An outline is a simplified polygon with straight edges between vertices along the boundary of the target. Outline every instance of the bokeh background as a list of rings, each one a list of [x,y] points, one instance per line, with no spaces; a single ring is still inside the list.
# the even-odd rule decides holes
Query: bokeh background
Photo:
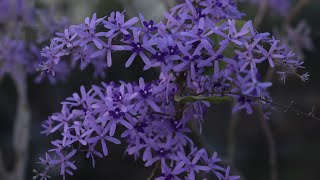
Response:
[[[82,85],[89,88],[91,84],[98,84],[102,81],[135,81],[142,76],[148,80],[156,79],[158,72],[154,70],[142,71],[142,65],[138,61],[128,69],[123,69],[122,64],[126,58],[126,54],[113,58],[119,60],[112,68],[108,69],[106,79],[93,79],[91,75],[93,70],[89,68],[83,72],[73,71],[66,82],[52,85],[47,81],[36,85],[33,81],[34,77],[28,77],[28,95],[32,116],[30,144],[27,174],[26,180],[32,178],[32,169],[37,167],[38,156],[46,151],[50,145],[50,138],[40,135],[40,124],[51,114],[60,110],[60,102],[70,95]],[[275,109],[269,122],[275,138],[279,176],[279,180],[319,179],[320,162],[320,122],[291,112],[285,112],[281,109]],[[304,83],[294,78],[289,78],[284,85],[277,78],[273,78],[273,85],[271,92],[274,101],[287,105],[293,99],[295,108],[308,112],[315,106],[315,112],[319,117],[320,107],[320,25],[319,21],[320,13],[320,0],[313,0],[310,4],[304,7],[292,23],[294,24],[303,18],[312,28],[311,38],[314,44],[313,50],[305,52],[306,66],[311,75],[310,80]],[[242,175],[243,179],[252,180],[269,180],[268,159],[268,145],[258,119],[254,116],[247,116],[239,113],[235,134],[236,139],[235,150],[235,164],[233,168]],[[65,16],[69,18],[72,24],[76,24],[82,22],[86,16],[91,16],[93,12],[97,12],[98,16],[104,16],[115,10],[126,11],[129,16],[138,15],[139,11],[151,19],[161,20],[161,15],[166,9],[166,5],[160,0],[71,0],[67,1],[61,0],[45,0],[46,6],[55,6],[58,13],[57,18]],[[97,160],[96,168],[92,168],[85,157],[79,156],[77,160],[78,170],[73,177],[67,179],[113,179],[117,180],[134,179],[147,179],[153,168],[145,168],[141,161],[135,162],[132,157],[124,155],[125,146],[110,145],[110,155],[106,158]],[[15,157],[12,148],[12,132],[17,96],[14,85],[10,77],[4,76],[0,82],[0,148],[3,152],[6,168],[12,169]],[[207,147],[216,150],[223,159],[227,159],[227,134],[231,117],[229,104],[222,104],[212,108],[205,122],[203,134]],[[276,13],[270,13],[266,15],[261,24],[259,31],[272,31],[274,27],[281,26],[281,20]],[[240,9],[246,13],[245,19],[253,19],[258,9],[255,5],[241,2]],[[62,178],[58,176],[52,179]]]

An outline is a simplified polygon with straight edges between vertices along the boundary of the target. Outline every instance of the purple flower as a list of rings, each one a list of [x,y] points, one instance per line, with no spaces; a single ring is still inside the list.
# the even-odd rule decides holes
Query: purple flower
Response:
[[[230,166],[228,166],[225,172],[225,177],[224,175],[223,180],[235,180],[240,179],[240,176],[231,176],[230,173]]]
[[[245,22],[243,26],[239,28],[235,19],[242,17],[233,1],[186,0],[171,9],[165,16],[166,21],[157,23],[152,20],[146,21],[144,17],[140,14],[141,28],[135,25],[139,19],[135,17],[126,21],[124,13],[116,12],[111,13],[109,17],[98,19],[95,14],[90,18],[86,18],[84,24],[71,26],[63,33],[57,33],[55,38],[51,42],[50,47],[44,48],[42,52],[46,59],[40,67],[45,72],[54,74],[54,69],[64,57],[71,56],[75,62],[81,60],[81,70],[91,63],[97,68],[99,74],[104,74],[103,68],[111,67],[113,63],[113,53],[127,51],[130,55],[124,66],[129,67],[138,55],[144,63],[143,71],[158,66],[159,78],[148,83],[141,77],[138,82],[127,83],[122,81],[118,83],[112,82],[108,83],[102,82],[100,86],[94,85],[89,89],[80,88],[80,93],[75,93],[64,101],[61,112],[52,114],[43,125],[45,135],[60,131],[61,138],[51,141],[54,147],[48,152],[84,151],[95,167],[95,156],[101,157],[109,155],[107,143],[120,144],[122,140],[127,143],[126,153],[133,156],[135,160],[142,159],[147,167],[159,162],[162,174],[156,179],[195,179],[198,173],[212,173],[219,179],[229,180],[238,179],[238,176],[230,176],[230,168],[225,169],[217,164],[220,160],[215,152],[211,157],[204,149],[198,149],[189,135],[191,131],[187,125],[195,123],[201,133],[204,120],[210,106],[231,97],[234,101],[232,112],[243,110],[248,114],[253,113],[253,108],[257,103],[259,97],[271,99],[267,90],[272,84],[271,82],[261,82],[259,64],[268,59],[270,67],[278,65],[281,70],[280,74],[285,78],[289,74],[295,74],[304,81],[308,79],[309,73],[298,75],[296,69],[303,68],[303,62],[298,60],[293,52],[286,46],[281,44],[267,33],[258,33],[253,27],[251,21]],[[264,111],[268,112],[272,107],[264,105]],[[101,144],[102,152],[95,150],[96,146]],[[61,163],[68,159],[67,154],[66,158],[61,156]],[[52,168],[49,163],[46,171]],[[121,140],[116,137],[120,133]]]
[[[244,71],[247,67],[249,65],[251,70],[254,71],[256,68],[256,64],[261,63],[262,60],[260,59],[255,58],[252,54],[251,52],[242,52],[236,51],[239,60],[244,60],[244,62],[240,68],[240,71]]]
[[[251,23],[251,21],[249,21],[243,26],[239,32],[236,29],[235,24],[235,20],[228,20],[228,27],[226,27],[227,33],[227,34],[224,33],[225,29],[216,29],[214,28],[210,30],[214,31],[212,32],[223,37],[225,39],[221,41],[220,40],[219,45],[226,47],[230,44],[228,43],[235,43],[235,44],[240,46],[244,44],[243,43],[241,40],[241,37],[247,35],[249,32],[249,27],[252,26]]]
[[[64,33],[60,33],[58,32],[55,34],[59,37],[54,38],[53,40],[60,43],[56,48],[59,48],[57,49],[64,47],[66,44],[66,47],[70,48],[74,46],[72,41],[77,37],[77,33],[72,29],[68,30],[70,29],[66,29],[65,28]]]
[[[91,156],[92,166],[95,167],[95,161],[94,156],[99,156],[97,157],[103,158],[103,155],[99,152],[94,149],[94,146],[97,144],[95,143],[89,145],[89,149],[86,151],[88,151],[86,155],[86,158],[90,158]]]
[[[102,22],[104,18],[97,19],[96,17],[96,13],[94,13],[91,19],[88,17],[85,18],[85,23],[80,26],[80,28],[77,28],[76,31],[82,39],[78,40],[81,47],[86,46],[89,42],[93,42],[98,49],[102,49],[104,42],[99,38],[101,37],[105,37],[107,33],[103,32],[99,32],[97,33],[95,32],[96,26]],[[76,40],[75,44],[78,44]]]
[[[74,150],[69,153],[70,154],[65,155],[61,152],[60,151],[56,151],[57,156],[58,154],[59,159],[55,160],[53,160],[49,161],[49,164],[52,165],[59,165],[60,167],[60,175],[64,176],[63,177],[64,180],[65,178],[65,174],[73,175],[72,171],[69,169],[67,168],[71,168],[73,170],[77,170],[77,168],[74,164],[74,163],[69,160],[71,158],[75,155],[77,151],[75,150]]]
[[[55,63],[56,64],[58,64],[60,60],[61,57],[65,55],[65,52],[62,50],[55,47],[57,46],[56,42],[52,41],[51,42],[50,46],[46,46],[43,50],[42,48],[41,55],[47,58],[51,61]]]
[[[130,27],[137,23],[139,19],[136,17],[132,18],[129,20],[125,22],[125,18],[124,14],[118,11],[116,12],[112,12],[110,16],[109,18],[108,16],[108,21],[103,21],[105,29],[106,28],[110,30],[106,33],[106,37],[112,37],[117,36],[120,32],[126,35],[128,35],[129,34],[128,29]]]
[[[109,115],[116,119],[122,118],[125,114],[126,113],[122,112],[119,108],[114,109],[116,110],[109,110]]]
[[[145,84],[144,80],[145,79],[141,78],[139,80],[139,86],[140,90],[139,91],[141,101],[137,103],[135,108],[136,110],[138,109],[145,104],[147,104],[155,111],[160,112],[160,109],[156,104],[152,98],[155,94],[152,92],[156,92],[156,89],[152,88],[150,84]]]
[[[188,179],[193,180],[195,180],[195,173],[199,173],[199,171],[209,171],[211,168],[207,166],[199,165],[197,164],[202,156],[204,152],[203,150],[198,150],[191,161],[191,157],[187,156],[184,154],[180,152],[177,152],[177,155],[180,159],[181,160],[176,166],[172,171],[179,174],[183,172],[188,172]]]
[[[51,135],[52,125],[53,127],[53,122],[50,116],[49,116],[47,120],[44,121],[41,125],[41,127],[45,130],[41,131],[41,134],[45,134],[47,137],[50,133]]]
[[[150,59],[146,56],[145,51],[149,51],[154,52],[154,50],[149,46],[148,42],[145,42],[141,43],[139,39],[140,32],[134,29],[133,31],[133,35],[134,41],[130,43],[132,54],[127,61],[125,65],[125,67],[129,67],[132,63],[136,56],[139,55],[143,61],[147,66],[151,66],[151,64]]]
[[[188,52],[191,48],[191,46],[189,45],[183,46],[182,44],[178,44],[179,49],[182,53],[184,57],[183,58],[181,63],[175,66],[174,66],[173,70],[177,72],[180,72],[185,70],[188,69],[190,70],[190,76],[193,81],[195,79],[197,74],[196,71],[196,67],[198,62],[201,61],[201,56],[198,54],[200,54],[199,50],[194,50],[194,52],[192,54]]]
[[[62,133],[63,136],[67,138],[68,138],[68,145],[69,145],[75,142],[78,142],[85,146],[87,145],[86,139],[84,138],[86,138],[86,134],[81,134],[81,132],[79,132],[84,130],[82,129],[81,131],[79,127],[75,126],[74,131],[75,131],[75,135],[71,134],[71,131],[69,131],[66,133]]]
[[[145,132],[144,128],[149,126],[148,125],[148,124],[144,122],[138,121],[135,125],[134,127],[138,132],[143,133]]]
[[[40,162],[38,162],[38,163],[46,165],[50,165],[50,163],[52,160],[52,159],[48,153],[46,153],[44,158],[40,157],[39,158]]]
[[[147,33],[151,33],[158,30],[158,27],[154,25],[154,21],[152,20],[151,20],[148,22],[147,22],[142,14],[139,14],[140,21],[141,21],[143,26],[142,31],[146,32]]]
[[[90,57],[91,55],[94,51],[94,47],[89,45],[85,45],[87,46],[77,48],[76,50],[75,48],[75,53],[74,53],[72,58],[73,60],[73,62],[75,62],[79,60],[81,61],[80,64],[80,66],[81,70],[82,70],[87,67],[89,63],[90,63],[92,58]]]
[[[210,30],[209,32],[208,30],[205,26],[205,22],[203,18],[202,17],[199,21],[199,22],[198,26],[194,26],[189,32],[181,32],[180,34],[184,36],[186,36],[190,38],[190,40],[185,43],[188,44],[192,44],[196,43],[199,44],[195,47],[201,49],[203,48],[208,49],[212,49],[212,43],[209,37],[213,32]],[[200,46],[202,47],[197,47]]]
[[[95,131],[97,135],[93,137],[91,137],[86,141],[91,144],[95,143],[99,141],[101,142],[102,149],[104,156],[106,156],[108,155],[108,151],[107,147],[106,142],[107,141],[111,142],[115,144],[119,144],[121,143],[120,140],[117,139],[111,136],[106,135],[109,130],[109,128],[100,126],[98,125],[94,122],[90,121],[90,124],[93,129],[89,131],[95,130],[93,131]]]
[[[107,63],[108,67],[111,67],[112,63],[112,55],[111,57],[112,51],[118,51],[125,50],[125,47],[123,46],[118,45],[114,45],[110,44],[112,43],[112,38],[109,37],[108,40],[108,44],[103,44],[103,47],[99,50],[95,52],[90,55],[90,58],[97,58],[95,57],[100,56],[106,54],[107,54]]]
[[[162,163],[161,165],[161,169],[162,173],[160,177],[155,178],[155,180],[179,180],[182,178],[179,178],[178,174],[172,171],[172,169],[168,167],[166,163]]]
[[[148,29],[146,30],[153,32],[151,31],[156,31],[158,28],[154,26],[154,22],[155,21],[151,20],[148,22],[144,21],[143,24],[145,27],[146,28]]]
[[[158,140],[160,139],[155,138],[156,143],[150,144],[147,145],[151,147],[149,148],[147,148],[143,155],[143,160],[146,161],[145,165],[146,167],[150,166],[156,162],[156,161],[160,161],[161,163],[165,163],[166,160],[172,160],[177,161],[178,159],[176,155],[174,154],[175,148],[174,149],[175,142],[172,141],[172,137],[171,136],[167,136],[165,144]]]
[[[239,111],[243,109],[245,109],[248,114],[252,114],[253,111],[251,106],[252,100],[249,98],[243,96],[239,96],[237,100],[237,102],[233,107],[232,111],[233,113]]]
[[[66,106],[68,105],[64,105],[62,108],[62,109],[61,113],[56,113],[51,116],[51,118],[55,124],[55,126],[51,129],[50,133],[52,133],[58,130],[59,129],[63,128],[63,132],[67,132],[68,129],[70,124],[73,120],[74,116],[70,111],[70,109]],[[59,124],[56,124],[57,123]]]
[[[277,46],[278,42],[277,40],[273,42],[270,49],[269,48],[269,52],[266,51],[262,46],[258,45],[257,46],[262,54],[264,55],[260,60],[261,62],[266,59],[268,59],[270,67],[274,68],[274,59],[281,59],[285,57],[284,55],[279,54],[276,52],[274,51],[277,51],[278,47]]]

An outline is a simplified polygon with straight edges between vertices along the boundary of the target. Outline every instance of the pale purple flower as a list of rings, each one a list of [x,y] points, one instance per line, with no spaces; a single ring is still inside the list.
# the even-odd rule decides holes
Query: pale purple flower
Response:
[[[137,55],[139,55],[143,61],[148,67],[149,65],[150,67],[151,63],[150,59],[146,56],[145,52],[148,51],[154,51],[150,45],[149,46],[148,42],[140,42],[140,38],[139,37],[141,32],[134,29],[133,32],[133,41],[130,43],[132,55],[130,56],[125,65],[125,67],[129,67],[132,63],[134,59],[135,59]]]
[[[56,159],[49,161],[50,166],[51,165],[59,165],[60,167],[60,175],[64,176],[63,177],[64,180],[65,178],[66,173],[70,175],[73,175],[72,171],[68,168],[71,168],[73,170],[77,170],[77,168],[74,164],[74,162],[72,162],[68,159],[70,159],[75,155],[77,151],[75,149],[71,151],[71,152],[66,155],[59,151],[55,151],[59,158],[60,159]]]
[[[240,179],[240,176],[231,176],[230,173],[230,166],[228,166],[225,172],[225,177],[224,175],[223,180],[235,180]]]
[[[120,13],[119,11],[115,12],[112,12],[108,18],[108,20],[103,22],[105,28],[106,28],[110,30],[106,33],[106,37],[113,37],[119,34],[120,33],[122,33],[126,35],[129,34],[128,29],[130,27],[137,23],[139,19],[136,17],[132,18],[127,21],[125,21],[125,17],[124,13]]]
[[[109,130],[109,128],[98,125],[94,122],[90,121],[90,124],[93,129],[96,133],[97,135],[93,137],[91,137],[86,141],[91,144],[95,143],[99,141],[101,142],[102,149],[104,156],[106,156],[108,155],[108,151],[107,147],[106,142],[107,141],[111,142],[115,144],[119,144],[121,143],[120,140],[117,139],[111,136],[108,136],[107,133]]]
[[[260,60],[261,62],[267,59],[269,62],[270,67],[274,68],[274,60],[277,59],[281,59],[285,57],[285,56],[276,52],[278,47],[277,46],[278,42],[277,40],[272,43],[271,47],[268,52],[262,47],[263,46],[257,45],[257,46],[260,52],[264,55]]]

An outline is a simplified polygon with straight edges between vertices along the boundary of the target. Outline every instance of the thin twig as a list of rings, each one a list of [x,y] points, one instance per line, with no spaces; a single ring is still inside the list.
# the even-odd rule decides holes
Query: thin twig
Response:
[[[172,6],[172,2],[173,2],[175,1],[166,0],[162,0],[162,1],[164,5],[166,10],[169,11],[170,10]]]
[[[234,161],[236,145],[236,126],[237,128],[239,118],[238,117],[239,114],[237,113],[231,113],[231,116],[227,133],[228,133],[227,136],[228,140],[227,141],[227,155],[229,163],[231,167],[234,167],[235,162]]]
[[[260,25],[267,11],[268,7],[268,0],[264,0],[260,2],[262,3],[260,4],[258,12],[254,19],[253,23],[255,28],[256,28],[257,30]]]
[[[230,107],[231,116],[227,133],[227,155],[228,161],[231,167],[235,167],[235,158],[236,140],[236,128],[238,124],[239,116],[238,118],[239,113],[237,112],[233,113],[232,110],[233,107],[235,103],[234,101]]]
[[[2,158],[0,158],[1,162],[0,163],[0,177],[5,177],[6,180],[25,180],[25,173],[27,166],[28,155],[30,123],[30,112],[28,104],[27,95],[27,86],[26,75],[21,69],[17,69],[14,76],[12,76],[16,87],[17,91],[17,101],[16,116],[14,121],[13,138],[13,150],[15,154],[15,161],[13,170],[9,171],[5,169],[4,162]]]
[[[290,12],[290,13],[287,17],[286,22],[285,20],[284,26],[285,28],[288,27],[291,22],[299,13],[303,8],[305,6],[311,2],[313,0],[299,0],[297,4],[294,6]]]
[[[260,117],[259,117],[261,124],[261,126],[263,130],[266,137],[268,143],[269,157],[269,166],[270,176],[270,180],[277,180],[278,178],[277,158],[276,148],[276,144],[270,127],[267,121],[265,120],[262,108],[262,103],[259,103],[258,112]]]
[[[192,134],[196,136],[197,137],[195,137],[201,146],[203,148],[207,150],[209,154],[212,154],[216,151],[215,150],[208,142],[206,138],[202,135],[201,135],[199,131],[196,127],[194,122],[190,121],[188,124],[189,129],[190,127],[191,133]]]
[[[276,147],[272,132],[269,126],[268,121],[267,123],[264,117],[261,101],[259,104],[259,110],[258,112],[260,117],[261,125],[268,142],[269,154],[269,170],[270,180],[277,180],[278,178],[277,158]],[[273,68],[268,67],[267,73],[264,79],[265,82],[269,82],[272,80],[274,73],[275,69]]]
[[[6,170],[6,168],[4,164],[3,155],[1,149],[0,152],[0,179],[7,179],[8,178],[7,175],[8,174]]]
[[[286,111],[284,112],[291,111],[297,114],[298,115],[302,115],[309,118],[320,121],[320,118],[316,117],[313,113],[308,113],[292,108],[291,104],[287,106],[279,103],[274,102],[270,100],[255,96],[245,95],[241,93],[229,92],[202,92],[195,95],[211,95],[215,94],[224,95],[236,95],[245,97],[253,100],[257,100],[262,101],[266,103],[268,103],[272,105],[277,106],[284,109]]]
[[[154,111],[155,112],[151,112],[151,114],[160,115],[170,117],[172,117],[172,115],[165,113],[158,112]]]
[[[148,180],[152,180],[155,175],[156,172],[160,165],[159,162],[159,160],[155,165],[150,175],[147,179]]]

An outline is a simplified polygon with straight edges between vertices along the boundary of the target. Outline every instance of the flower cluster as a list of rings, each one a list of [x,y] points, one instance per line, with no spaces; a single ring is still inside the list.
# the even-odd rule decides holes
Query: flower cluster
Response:
[[[296,26],[297,27],[287,27],[284,33],[282,34],[278,31],[276,29],[275,33],[280,39],[281,41],[285,43],[292,48],[297,55],[301,58],[304,58],[304,51],[312,51],[314,47],[313,42],[311,38],[311,28],[303,19],[301,22],[300,20]]]
[[[60,173],[64,178],[66,174],[72,175],[72,170],[77,170],[72,157],[78,152],[86,151],[86,157],[91,159],[93,167],[96,157],[103,157],[109,154],[107,144],[120,144],[122,140],[128,144],[127,153],[143,160],[146,166],[160,164],[161,174],[157,179],[194,179],[201,172],[213,172],[219,179],[228,180],[240,178],[229,174],[230,168],[221,167],[216,163],[220,161],[215,152],[211,157],[206,150],[197,148],[189,137],[191,124],[198,124],[201,129],[207,110],[211,105],[230,100],[234,101],[233,106],[233,112],[244,110],[250,115],[253,111],[253,107],[259,103],[259,98],[271,100],[267,89],[272,86],[272,82],[264,82],[259,68],[277,68],[283,79],[290,74],[296,75],[304,81],[308,79],[308,74],[300,75],[296,69],[303,68],[303,64],[287,46],[282,44],[268,33],[258,33],[252,25],[251,21],[244,21],[238,20],[243,15],[237,9],[234,1],[216,0],[187,0],[175,6],[166,14],[163,22],[156,23],[152,20],[148,20],[142,15],[126,20],[124,13],[114,12],[104,18],[97,18],[95,13],[91,18],[87,17],[84,24],[71,26],[51,40],[51,44],[42,50],[42,55],[48,59],[38,67],[47,73],[57,74],[53,68],[65,61],[64,57],[70,57],[75,61],[79,61],[83,70],[89,63],[96,63],[98,57],[104,57],[104,64],[111,68],[113,62],[112,54],[116,52],[130,52],[130,57],[126,60],[125,67],[129,67],[139,56],[144,64],[144,70],[152,68],[160,68],[159,80],[147,83],[141,77],[138,83],[103,83],[99,86],[94,86],[88,91],[81,87],[80,94],[75,93],[63,103],[61,112],[53,114],[43,124],[44,129],[43,133],[47,135],[57,133],[61,134],[61,139],[52,141],[53,147],[45,157],[40,159],[42,164],[46,164],[46,169],[37,175],[43,179],[47,178],[49,170],[55,167],[60,167]],[[263,108],[269,110],[270,104],[263,104]],[[103,147],[101,152],[96,149],[97,145]]]
[[[36,8],[34,5],[28,3],[24,0],[11,1],[9,0],[2,0],[0,3],[1,14],[0,12],[0,23],[1,27],[0,30],[1,34],[0,47],[0,61],[1,65],[0,70],[0,77],[9,74],[12,78],[17,78],[17,71],[22,71],[29,74],[35,74],[35,70],[42,61],[45,61],[45,57],[41,56],[39,46],[49,40],[52,35],[57,31],[67,26],[67,20],[57,21],[53,20],[54,13],[53,8],[50,12],[45,9]],[[67,72],[67,63],[62,63],[53,68],[58,72],[59,72],[57,77],[49,77],[49,80],[53,83],[59,80],[63,80]],[[47,76],[39,75],[35,78],[36,83],[41,81]],[[34,37],[36,39],[30,39],[30,37]]]
[[[261,7],[264,6],[264,8],[269,8],[276,12],[277,13],[282,16],[286,16],[289,12],[292,5],[292,2],[289,0],[246,0],[252,3],[256,4]]]
[[[173,100],[177,90],[173,77],[169,78],[164,77],[157,81],[150,83],[145,83],[142,77],[138,83],[123,83],[118,84],[112,83],[102,83],[101,87],[97,86],[93,86],[90,90],[86,91],[84,87],[81,87],[80,93],[75,93],[63,103],[61,112],[53,114],[43,125],[44,129],[43,133],[48,135],[58,132],[62,135],[62,140],[51,141],[54,146],[50,151],[58,158],[51,158],[53,155],[46,154],[46,158],[40,158],[42,164],[47,165],[47,168],[40,174],[47,175],[48,170],[59,165],[61,176],[67,174],[72,175],[72,170],[76,170],[76,167],[71,159],[77,152],[84,151],[87,157],[91,160],[93,167],[95,166],[95,158],[101,158],[109,154],[108,149],[108,144],[120,144],[122,140],[128,144],[127,153],[137,158],[142,158],[146,166],[150,166],[156,163],[161,163],[161,175],[156,179],[177,179],[185,176],[189,179],[195,179],[196,173],[203,172],[212,172],[220,179],[225,179],[227,170],[217,164],[220,160],[215,152],[212,157],[203,149],[197,149],[192,140],[187,136],[191,131],[188,127],[188,122],[193,120],[196,117],[190,116],[191,111],[196,112],[205,111],[208,106],[206,103],[190,103],[184,112],[177,112],[174,107],[176,105]],[[124,128],[123,132],[120,134],[121,140],[115,137],[116,131]],[[103,150],[97,151],[98,145]],[[168,99],[168,101],[163,101],[163,99]]]

